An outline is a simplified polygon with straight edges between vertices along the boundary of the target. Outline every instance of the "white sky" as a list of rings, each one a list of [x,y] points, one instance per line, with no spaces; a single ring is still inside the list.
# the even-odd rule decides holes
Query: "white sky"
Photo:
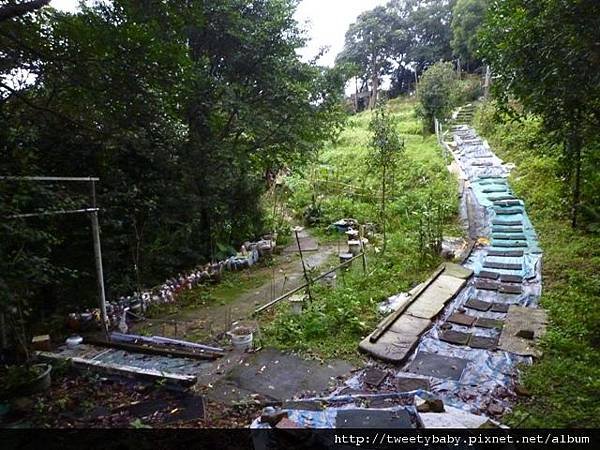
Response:
[[[333,66],[336,55],[343,49],[345,33],[350,24],[354,22],[359,14],[380,5],[386,4],[388,0],[302,0],[295,15],[296,19],[307,32],[309,39],[307,46],[299,51],[300,55],[307,60],[312,59],[319,51],[320,47],[329,47],[329,51],[318,61],[322,65]],[[75,11],[80,0],[51,0],[51,6],[66,11]]]

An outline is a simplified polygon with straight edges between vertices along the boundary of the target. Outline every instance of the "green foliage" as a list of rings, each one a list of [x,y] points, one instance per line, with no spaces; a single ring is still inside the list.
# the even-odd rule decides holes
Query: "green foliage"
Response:
[[[478,54],[479,45],[478,38],[478,33],[484,22],[488,6],[488,0],[457,0],[452,13],[452,21],[451,25],[453,35],[451,43],[452,48],[455,55],[461,58],[461,65],[464,65],[469,70],[475,70],[480,64],[480,58]]]
[[[571,218],[573,226],[577,226],[581,208],[593,208],[592,203],[581,194],[587,180],[596,179],[599,141],[600,115],[600,74],[597,69],[600,59],[597,42],[598,30],[600,26],[600,2],[589,0],[568,2],[559,0],[544,0],[533,2],[526,0],[493,1],[482,34],[482,51],[492,66],[494,74],[494,92],[505,112],[517,117],[521,114],[533,113],[541,118],[546,131],[552,133],[555,144],[563,144],[563,161],[568,172],[565,180],[572,189]],[[595,220],[599,217],[595,208]],[[510,101],[515,98],[519,104]]]
[[[379,212],[379,222],[381,225],[383,237],[383,247],[382,251],[385,252],[387,242],[386,229],[387,220],[386,209],[387,197],[388,189],[393,187],[398,160],[404,150],[404,143],[396,129],[395,124],[391,118],[386,112],[383,106],[380,106],[373,115],[369,124],[369,130],[372,134],[371,143],[371,151],[369,163],[370,169],[377,173],[381,181]]]
[[[392,86],[391,93],[395,96],[408,92],[414,86],[415,74],[420,75],[424,69],[440,60],[449,60],[453,57],[450,45],[452,31],[450,25],[454,0],[425,1],[421,0],[393,0],[384,6],[379,6],[360,15],[355,23],[351,24],[347,32],[344,50],[338,56],[336,62],[340,64],[348,64],[350,69],[347,73],[347,78],[355,76],[361,80],[359,92],[377,91],[380,77],[384,75],[392,75]],[[376,105],[377,94],[372,94],[368,104],[372,109]]]
[[[434,137],[423,138],[414,112],[415,102],[397,99],[385,104],[386,130],[397,129],[394,139],[396,144],[403,140],[405,144],[402,157],[397,159],[386,205],[388,243],[385,253],[370,250],[368,254],[368,273],[363,275],[361,260],[356,260],[349,272],[338,273],[336,289],[319,288],[313,290],[313,301],[301,316],[293,316],[284,304],[278,306],[261,324],[267,343],[284,348],[297,350],[321,357],[358,358],[357,344],[376,324],[380,318],[376,306],[385,298],[408,289],[429,276],[431,269],[440,262],[439,254],[426,242],[420,242],[420,237],[426,227],[447,233],[456,233],[460,231],[455,221],[457,208],[457,183],[447,170],[441,151]],[[352,117],[336,142],[325,146],[314,165],[301,173],[294,173],[285,179],[290,191],[289,204],[301,211],[311,203],[313,197],[318,198],[322,213],[320,226],[324,227],[343,217],[353,217],[362,222],[374,222],[380,230],[381,173],[370,168],[372,133],[368,127],[382,112],[368,111]],[[373,247],[380,249],[382,236],[375,235],[370,241]],[[345,241],[345,236],[338,236],[338,240]]]
[[[551,324],[543,340],[544,353],[541,359],[525,371],[523,382],[533,396],[530,400],[521,402],[508,419],[509,425],[525,427],[559,428],[597,427],[600,410],[597,402],[600,374],[600,311],[596,300],[600,295],[600,252],[600,239],[597,234],[569,229],[569,205],[564,186],[561,148],[546,137],[541,119],[531,116],[519,122],[511,121],[497,111],[490,103],[476,114],[476,125],[502,159],[517,164],[510,181],[518,196],[524,199],[544,251],[543,282],[541,305],[549,311]]]
[[[267,187],[264,174],[308,159],[326,140],[335,137],[344,118],[341,103],[343,73],[300,61],[295,50],[303,45],[302,33],[293,19],[295,0],[229,0],[216,2],[144,1],[123,0],[111,2],[95,2],[73,15],[50,9],[2,23],[0,75],[0,174],[18,175],[97,176],[104,263],[109,298],[158,283],[176,272],[218,256],[220,246],[238,245],[261,234],[266,226],[260,200]],[[27,303],[39,318],[68,309],[85,307],[95,304],[95,280],[88,217],[74,216],[1,223],[0,286],[3,304]],[[88,186],[36,186],[0,183],[0,209],[3,217],[13,213],[89,206]],[[27,80],[15,87],[3,75],[28,73]]]
[[[449,115],[454,106],[456,106],[455,98],[456,86],[456,78],[452,63],[446,62],[438,62],[425,71],[420,81],[418,94],[420,103],[417,112],[419,116],[423,119],[424,123],[428,130],[434,131],[434,119],[443,120]]]

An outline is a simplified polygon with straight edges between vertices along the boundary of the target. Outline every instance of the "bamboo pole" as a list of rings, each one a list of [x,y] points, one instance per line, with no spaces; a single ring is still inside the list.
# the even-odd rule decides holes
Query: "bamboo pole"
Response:
[[[299,291],[306,288],[307,283],[304,284],[293,289],[282,295],[270,302],[258,308],[254,311],[254,315],[258,314],[269,308],[279,302]],[[355,259],[363,257],[363,254],[361,253],[325,272],[312,279],[312,283],[316,282],[322,279],[328,275],[350,264]]]

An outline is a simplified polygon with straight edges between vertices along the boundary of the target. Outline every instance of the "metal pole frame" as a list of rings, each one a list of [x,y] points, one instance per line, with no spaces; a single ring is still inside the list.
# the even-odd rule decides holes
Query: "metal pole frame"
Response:
[[[98,218],[98,213],[99,209],[96,206],[96,195],[95,182],[101,180],[96,177],[61,177],[39,176],[0,176],[0,180],[5,181],[26,181],[49,182],[86,182],[91,183],[90,190],[92,207],[76,210],[63,210],[18,214],[6,218],[11,219],[37,217],[66,214],[85,213],[89,214],[91,221],[96,271],[97,277],[99,307],[101,315],[102,326],[106,339],[110,342],[110,335],[108,327],[109,323],[106,307],[106,300],[101,249],[100,230]]]

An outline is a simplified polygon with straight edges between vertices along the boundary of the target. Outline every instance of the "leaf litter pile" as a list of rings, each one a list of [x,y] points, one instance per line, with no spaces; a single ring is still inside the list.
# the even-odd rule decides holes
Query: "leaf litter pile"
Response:
[[[53,428],[230,428],[246,427],[260,410],[258,406],[228,406],[212,402],[189,390],[172,390],[158,383],[147,383],[120,378],[108,378],[90,373],[81,374],[70,372],[53,380],[51,388],[44,393],[10,400],[8,411],[0,417],[0,426],[11,426]]]

